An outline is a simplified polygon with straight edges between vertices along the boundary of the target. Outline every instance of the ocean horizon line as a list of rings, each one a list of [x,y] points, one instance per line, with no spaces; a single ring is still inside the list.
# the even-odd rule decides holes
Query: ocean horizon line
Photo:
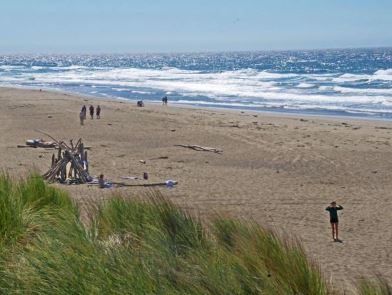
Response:
[[[4,55],[8,56],[19,55],[54,55],[52,56],[61,55],[128,55],[141,55],[160,54],[164,55],[179,54],[208,54],[231,53],[243,53],[274,52],[286,52],[309,51],[322,51],[345,50],[363,50],[386,49],[392,49],[392,45],[380,46],[361,46],[333,47],[329,47],[299,48],[291,48],[263,49],[259,49],[219,50],[193,50],[175,51],[177,50],[169,51],[147,51],[117,51],[110,52],[108,51],[97,52],[95,51],[90,52],[84,51],[79,52],[77,51],[72,51],[68,52],[64,51],[52,52],[51,51],[45,52],[36,51],[36,52],[0,52],[0,56]]]

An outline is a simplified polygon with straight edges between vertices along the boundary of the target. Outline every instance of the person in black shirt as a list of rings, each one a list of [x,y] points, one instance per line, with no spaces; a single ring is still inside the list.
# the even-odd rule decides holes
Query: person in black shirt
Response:
[[[89,109],[90,113],[90,116],[92,120],[94,116],[94,109],[93,105],[90,105]]]
[[[99,104],[96,109],[96,118],[99,119],[100,119],[101,108]]]
[[[343,208],[341,205],[337,205],[335,201],[333,201],[326,209],[326,211],[329,211],[330,216],[330,220],[332,231],[332,236],[334,241],[340,241],[338,238],[338,215],[337,211],[340,210],[344,209]]]

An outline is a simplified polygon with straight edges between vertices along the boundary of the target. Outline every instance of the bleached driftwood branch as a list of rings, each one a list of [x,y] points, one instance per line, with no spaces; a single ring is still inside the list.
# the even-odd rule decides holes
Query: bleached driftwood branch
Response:
[[[217,153],[220,154],[224,151],[216,148],[210,147],[205,147],[197,145],[188,145],[178,144],[173,146],[185,147],[183,148],[189,148],[198,151],[204,151]]]

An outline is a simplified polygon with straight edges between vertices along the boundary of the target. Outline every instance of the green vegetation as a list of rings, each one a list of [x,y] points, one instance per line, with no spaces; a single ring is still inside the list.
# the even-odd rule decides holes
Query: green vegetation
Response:
[[[299,242],[276,234],[253,223],[218,217],[205,224],[185,212],[166,200],[157,192],[145,197],[146,200],[132,200],[116,197],[98,207],[88,227],[80,221],[78,209],[66,193],[49,186],[36,174],[24,181],[15,182],[5,175],[0,175],[0,294],[231,294],[332,294],[317,265],[307,258]],[[359,285],[358,294],[391,294],[391,289],[385,282],[381,281],[362,281]]]
[[[358,293],[361,295],[392,295],[392,288],[386,281],[379,277],[373,280],[368,280],[365,279],[359,282],[359,289]]]

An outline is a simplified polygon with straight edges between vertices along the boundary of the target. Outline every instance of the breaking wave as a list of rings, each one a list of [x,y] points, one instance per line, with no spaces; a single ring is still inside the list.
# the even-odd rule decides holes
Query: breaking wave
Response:
[[[257,110],[293,110],[305,112],[352,114],[368,116],[392,117],[392,50],[387,48],[380,51],[353,52],[349,51],[335,52],[323,51],[312,53],[307,52],[263,53],[255,57],[255,53],[214,54],[131,56],[32,56],[0,56],[0,85],[14,85],[62,90],[105,97],[114,97],[124,99],[138,99],[159,100],[164,95],[169,95],[169,100],[185,104],[189,104],[238,108],[249,108]]]

